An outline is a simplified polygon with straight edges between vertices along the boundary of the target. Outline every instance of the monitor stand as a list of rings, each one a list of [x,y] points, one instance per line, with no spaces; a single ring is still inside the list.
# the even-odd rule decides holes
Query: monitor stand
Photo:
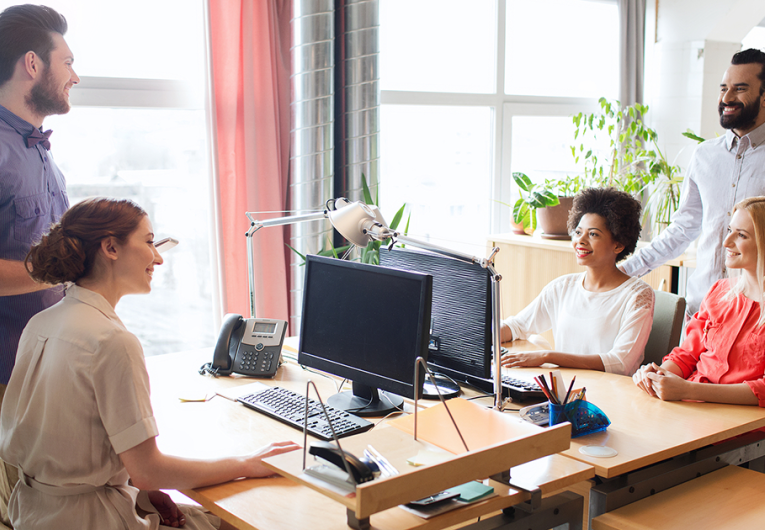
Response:
[[[373,416],[384,416],[392,412],[399,410],[403,410],[404,399],[400,396],[365,385],[352,382],[352,391],[348,391],[335,394],[331,396],[327,399],[327,404],[333,407],[353,414],[360,417]]]
[[[427,375],[424,380],[422,397],[425,399],[439,399],[439,392],[444,399],[449,399],[459,396],[461,390],[458,384],[452,379],[445,375],[437,373],[433,375],[436,385],[435,387]]]

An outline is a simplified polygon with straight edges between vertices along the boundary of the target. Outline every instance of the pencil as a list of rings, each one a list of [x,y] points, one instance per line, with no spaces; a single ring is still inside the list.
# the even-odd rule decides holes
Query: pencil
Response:
[[[554,395],[555,395],[556,399],[556,403],[558,403],[557,396],[558,398],[558,394],[557,385],[555,379],[552,372],[549,372],[550,377],[551,381],[550,386],[551,384],[551,390]]]
[[[547,389],[546,387],[546,383],[545,383],[538,377],[534,377],[535,380],[540,388],[550,401],[552,401],[551,395]]]
[[[559,404],[558,403],[557,397],[551,389],[550,384],[549,386],[544,376],[542,374],[541,379],[544,386],[544,387],[547,391],[548,396],[551,402],[555,404]]]

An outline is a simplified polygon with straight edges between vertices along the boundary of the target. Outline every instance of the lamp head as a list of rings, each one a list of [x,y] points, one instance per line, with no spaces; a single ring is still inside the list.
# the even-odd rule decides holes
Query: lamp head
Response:
[[[373,205],[368,205],[359,201],[355,202],[351,202],[344,198],[339,198],[334,201],[335,209],[328,211],[327,215],[334,228],[345,238],[355,245],[361,247],[365,247],[373,238],[367,233],[374,225],[379,224],[387,229],[387,225],[377,206]]]

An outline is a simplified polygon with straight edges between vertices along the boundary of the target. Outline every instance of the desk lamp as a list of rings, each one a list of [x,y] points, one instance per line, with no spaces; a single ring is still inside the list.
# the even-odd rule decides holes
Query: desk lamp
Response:
[[[487,258],[479,258],[407,236],[389,228],[376,205],[368,205],[360,201],[352,202],[345,198],[327,200],[326,210],[299,215],[282,217],[261,221],[254,218],[257,212],[245,212],[252,225],[247,233],[248,272],[249,280],[251,316],[255,318],[254,277],[252,239],[253,234],[264,227],[287,225],[324,219],[329,219],[334,228],[346,239],[357,246],[364,247],[371,241],[391,240],[391,246],[398,242],[403,243],[466,262],[478,264],[490,272],[492,284],[493,354],[495,409],[502,411],[503,406],[500,356],[500,284],[501,276],[495,271],[493,259],[500,248],[494,247]]]

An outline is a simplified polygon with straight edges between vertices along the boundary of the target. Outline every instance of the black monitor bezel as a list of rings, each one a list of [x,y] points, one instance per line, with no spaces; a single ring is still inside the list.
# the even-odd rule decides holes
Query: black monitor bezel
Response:
[[[356,384],[376,388],[409,398],[415,398],[414,371],[415,360],[418,356],[427,361],[428,355],[429,331],[432,297],[432,276],[427,274],[388,268],[313,255],[307,255],[306,260],[305,279],[303,297],[303,308],[298,353],[298,364],[352,380]],[[415,349],[407,360],[411,367],[411,379],[407,381],[397,380],[382,374],[375,374],[365,370],[361,367],[356,367],[323,357],[304,351],[305,335],[306,330],[304,317],[311,290],[310,280],[312,271],[316,264],[363,271],[372,275],[384,274],[393,277],[405,278],[419,282],[420,293],[419,320]],[[421,396],[425,370],[421,370],[416,390]],[[368,324],[369,333],[374,333],[374,322]],[[386,333],[380,330],[380,340],[384,340]],[[366,318],[370,320],[369,313],[358,312]],[[328,302],[327,311],[331,311],[331,302]]]

